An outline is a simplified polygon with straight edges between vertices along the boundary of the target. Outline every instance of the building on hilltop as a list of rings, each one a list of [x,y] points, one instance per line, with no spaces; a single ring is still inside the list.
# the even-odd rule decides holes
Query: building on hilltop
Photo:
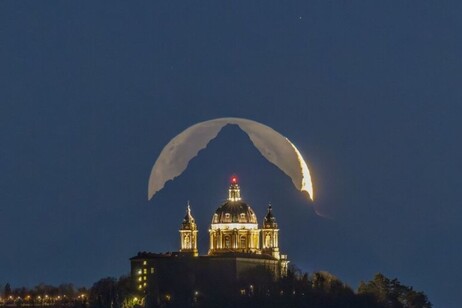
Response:
[[[258,223],[257,216],[249,204],[242,200],[237,179],[233,176],[228,192],[228,199],[214,212],[209,230],[210,239],[208,255],[199,255],[197,246],[198,234],[198,229],[188,201],[186,213],[179,230],[180,236],[180,248],[178,252],[166,253],[160,253],[140,252],[130,259],[131,263],[131,275],[138,292],[145,297],[145,307],[156,307],[170,302],[179,305],[185,305],[199,295],[204,296],[224,290],[228,293],[239,292],[246,292],[238,283],[247,274],[253,271],[261,269],[270,270],[275,280],[287,275],[288,260],[286,255],[280,253],[279,249],[278,226],[270,204],[260,229]]]

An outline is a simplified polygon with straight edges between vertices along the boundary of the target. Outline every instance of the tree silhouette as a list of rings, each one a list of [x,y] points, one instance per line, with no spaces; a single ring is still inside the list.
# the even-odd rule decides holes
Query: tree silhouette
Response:
[[[11,296],[12,292],[11,287],[9,283],[6,283],[4,287],[3,295],[6,299],[7,298],[10,296]]]
[[[93,284],[92,288],[90,290],[90,298],[89,296],[90,303],[90,307],[95,308],[113,308],[116,300],[116,286],[117,282],[116,278],[110,277],[100,279],[100,280]]]
[[[414,288],[403,285],[396,279],[390,279],[379,273],[374,276],[373,280],[366,283],[361,282],[358,291],[358,295],[366,295],[369,299],[372,298],[382,307],[391,308],[431,308],[432,304],[428,300],[427,296],[422,292],[413,291]]]
[[[375,275],[371,281],[361,282],[356,293],[347,285],[333,275],[327,272],[304,273],[294,266],[290,267],[285,277],[276,278],[271,270],[263,266],[250,268],[246,271],[241,272],[237,280],[215,279],[193,280],[186,283],[175,283],[185,277],[171,276],[173,287],[183,289],[184,295],[178,292],[168,301],[161,301],[161,307],[261,307],[270,308],[274,307],[345,308],[431,308],[432,305],[425,294],[401,283],[396,279],[390,279],[380,273]],[[15,304],[19,306],[27,302],[23,301],[28,297],[28,304],[32,306],[50,305],[54,307],[89,308],[132,308],[144,302],[135,289],[130,276],[123,276],[118,279],[111,277],[101,279],[94,283],[90,290],[83,288],[76,289],[72,284],[62,284],[57,287],[41,283],[31,289],[23,288],[12,289],[9,283],[4,286],[3,291],[4,298],[11,296],[15,299],[8,301],[8,305]],[[57,301],[58,296],[62,299]]]

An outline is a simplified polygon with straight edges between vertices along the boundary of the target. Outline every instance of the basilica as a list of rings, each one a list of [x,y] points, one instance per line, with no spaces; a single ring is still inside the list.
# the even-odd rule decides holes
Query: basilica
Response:
[[[209,247],[207,255],[199,255],[198,248],[198,228],[188,203],[185,216],[179,229],[180,245],[178,252],[162,253],[140,252],[130,259],[132,280],[136,288],[146,299],[146,306],[153,307],[160,306],[172,301],[180,302],[199,292],[212,292],[218,282],[222,286],[228,286],[227,290],[235,290],[232,292],[246,292],[239,283],[246,275],[258,269],[264,269],[272,273],[275,280],[286,275],[288,263],[287,255],[281,254],[279,248],[279,229],[270,204],[260,226],[255,211],[242,199],[238,182],[236,177],[232,177],[228,192],[228,199],[218,207],[212,217],[209,229]]]

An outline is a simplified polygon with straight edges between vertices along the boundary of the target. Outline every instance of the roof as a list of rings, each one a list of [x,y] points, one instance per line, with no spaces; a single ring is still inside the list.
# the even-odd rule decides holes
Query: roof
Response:
[[[231,258],[244,258],[257,259],[274,260],[278,260],[271,255],[265,254],[250,253],[236,252],[230,252],[228,253],[223,253],[216,255],[203,255],[193,258],[212,258],[217,259],[224,258],[222,259]],[[177,252],[155,253],[149,252],[138,252],[138,254],[130,259],[131,260],[159,259],[168,258],[172,258],[191,257]]]

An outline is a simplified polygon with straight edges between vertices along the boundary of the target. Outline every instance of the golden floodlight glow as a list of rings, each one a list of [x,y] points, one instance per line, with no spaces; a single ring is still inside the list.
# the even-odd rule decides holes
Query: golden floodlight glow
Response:
[[[309,195],[312,201],[314,200],[313,186],[312,184],[310,172],[308,167],[301,154],[294,144],[288,139],[286,137],[286,139],[291,145],[295,151],[297,155],[298,161],[299,161],[303,177],[302,178],[301,189],[299,190],[308,192]]]

